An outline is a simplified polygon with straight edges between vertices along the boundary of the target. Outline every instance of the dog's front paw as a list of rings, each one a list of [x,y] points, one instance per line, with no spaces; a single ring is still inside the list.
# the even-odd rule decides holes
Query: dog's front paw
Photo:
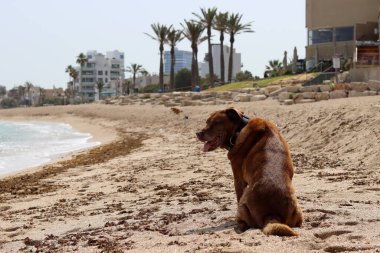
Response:
[[[245,222],[241,220],[239,220],[238,222],[237,220],[237,225],[234,229],[237,234],[239,234],[244,233],[247,229],[248,231],[249,227],[246,222]]]

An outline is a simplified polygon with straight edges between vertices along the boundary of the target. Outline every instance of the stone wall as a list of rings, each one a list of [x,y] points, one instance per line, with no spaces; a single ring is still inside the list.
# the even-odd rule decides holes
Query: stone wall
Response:
[[[372,67],[368,68],[354,68],[350,70],[350,80],[353,81],[363,81],[368,82],[371,80],[380,80],[380,67]]]
[[[246,102],[261,101],[270,97],[276,99],[281,103],[288,105],[296,103],[307,103],[324,100],[351,97],[379,95],[380,89],[380,81],[371,81],[367,83],[354,82],[347,84],[341,84],[334,86],[328,84],[303,87],[301,86],[294,86],[282,87],[278,85],[261,88],[248,88],[231,91],[216,92],[214,91],[192,92],[153,93],[144,93],[131,96],[122,96],[101,101],[97,102],[99,103],[122,105],[141,104],[164,105],[169,107],[178,106],[190,106],[211,105],[230,104],[236,102]]]
[[[99,103],[124,105],[135,104],[141,104],[164,105],[169,107],[176,106],[189,106],[210,105],[229,104],[235,102],[247,102],[265,100],[271,90],[272,89],[253,89],[248,88],[235,91],[231,91],[217,92],[213,91],[195,92],[182,92],[160,93],[144,93],[131,96],[123,96],[103,101],[99,101]]]
[[[278,100],[282,103],[289,105],[296,103],[307,103],[319,101],[323,100],[343,98],[352,97],[367,96],[380,95],[380,81],[372,80],[366,83],[364,82],[358,82],[344,83],[336,85],[329,85],[329,84],[309,86],[305,87],[298,87],[298,90],[294,87],[288,87],[286,88],[278,94]]]

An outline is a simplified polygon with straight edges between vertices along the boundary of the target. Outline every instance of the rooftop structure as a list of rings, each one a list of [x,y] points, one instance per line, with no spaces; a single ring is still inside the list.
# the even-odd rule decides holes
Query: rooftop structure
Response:
[[[308,38],[306,50],[306,61],[307,69],[310,70],[322,61],[332,61],[332,57],[339,57],[344,60],[353,62],[356,67],[365,67],[379,65],[379,12],[380,4],[378,0],[306,0],[306,25],[308,32]]]

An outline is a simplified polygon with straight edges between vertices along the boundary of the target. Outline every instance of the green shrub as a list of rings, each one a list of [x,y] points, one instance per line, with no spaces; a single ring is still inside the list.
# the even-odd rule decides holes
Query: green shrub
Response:
[[[17,101],[15,99],[11,98],[5,98],[1,100],[0,105],[1,108],[10,108],[17,107],[18,105]]]
[[[140,93],[155,93],[159,92],[160,88],[159,84],[152,84],[148,85],[140,89]]]
[[[191,90],[191,73],[188,69],[184,68],[180,70],[179,70],[175,76],[175,90],[182,90],[180,91],[187,90]]]

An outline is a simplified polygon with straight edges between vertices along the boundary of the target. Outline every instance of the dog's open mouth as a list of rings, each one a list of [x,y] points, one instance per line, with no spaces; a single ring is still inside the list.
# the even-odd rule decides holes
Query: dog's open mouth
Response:
[[[206,141],[204,145],[203,151],[206,152],[212,151],[216,149],[216,147],[217,149],[220,143],[219,142],[219,138],[218,136],[216,137],[210,141]]]

